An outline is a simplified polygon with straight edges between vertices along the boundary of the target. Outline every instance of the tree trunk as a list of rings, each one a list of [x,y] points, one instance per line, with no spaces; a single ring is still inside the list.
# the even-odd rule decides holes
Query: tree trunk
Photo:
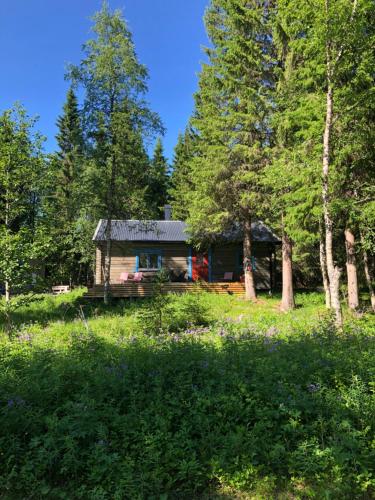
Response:
[[[293,278],[292,255],[292,243],[290,239],[284,230],[282,232],[282,293],[281,310],[286,312],[295,308],[294,294],[293,287]]]
[[[365,276],[370,296],[372,310],[375,312],[375,291],[374,287],[372,283],[372,279],[370,269],[369,260],[367,251],[363,247],[363,256],[364,266]],[[361,241],[363,245],[363,238],[361,234]]]
[[[325,231],[325,245],[331,304],[333,310],[335,315],[335,323],[338,328],[342,328],[343,322],[339,291],[341,270],[334,264],[333,249],[333,221],[330,212],[329,177],[331,137],[333,114],[333,91],[330,78],[331,71],[329,59],[328,57],[327,68],[327,73],[328,85],[326,97],[326,118],[323,142],[322,182],[322,195],[324,219]]]
[[[245,281],[245,296],[247,300],[256,301],[256,296],[255,283],[252,262],[252,252],[251,229],[251,218],[247,217],[244,222],[243,229],[244,238],[243,239],[243,255],[244,259],[243,262]]]
[[[331,308],[331,301],[329,283],[328,275],[327,270],[327,264],[325,248],[324,240],[322,235],[321,234],[320,241],[320,263],[323,282],[325,293],[325,298],[326,308],[329,309]]]
[[[104,265],[104,304],[109,305],[110,284],[111,262],[111,233],[112,221],[110,217],[107,222],[105,234],[106,244],[106,249]]]
[[[116,142],[115,137],[113,134],[113,129],[110,127],[110,134],[112,150],[111,162],[110,181],[107,193],[107,222],[105,234],[106,244],[106,249],[104,267],[104,304],[109,305],[110,285],[111,263],[111,252],[112,244],[111,239],[112,221],[114,209],[115,186],[116,180],[117,169],[115,153],[115,148]],[[111,120],[111,127],[114,110],[115,100],[115,95],[112,90],[110,93],[110,103],[109,116]]]
[[[10,302],[10,287],[9,282],[7,279],[5,282],[5,300],[7,304]]]
[[[11,315],[11,289],[9,280],[5,278],[5,284],[4,282],[5,290],[5,304],[4,308],[5,314],[5,321],[6,331],[9,338],[11,337],[11,322],[12,324]],[[6,189],[5,218],[5,227],[8,234],[10,224],[9,223],[9,214],[10,210],[9,197],[8,199],[9,193],[8,189]],[[9,172],[10,171],[6,170],[7,182],[7,187],[9,184],[8,180],[9,178]]]
[[[348,305],[351,310],[355,311],[359,306],[358,280],[357,275],[357,267],[355,249],[355,237],[353,233],[350,228],[346,228],[345,233],[345,240],[347,263],[346,261],[347,275],[348,297]]]

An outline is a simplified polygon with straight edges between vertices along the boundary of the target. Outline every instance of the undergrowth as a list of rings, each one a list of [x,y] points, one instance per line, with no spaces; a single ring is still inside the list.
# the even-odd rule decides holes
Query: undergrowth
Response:
[[[126,499],[209,498],[245,496],[240,498],[372,498],[375,484],[373,474],[375,458],[373,430],[375,407],[372,391],[374,387],[374,319],[369,315],[348,322],[344,333],[336,333],[316,297],[290,316],[278,313],[275,300],[264,297],[259,305],[249,305],[233,297],[202,296],[172,298],[168,301],[163,328],[155,332],[143,329],[140,319],[151,303],[118,303],[107,313],[98,305],[84,306],[86,324],[72,311],[59,318],[57,311],[70,300],[75,308],[78,297],[67,297],[39,304],[45,315],[37,315],[37,304],[21,316],[12,342],[3,337],[0,347],[0,498]],[[194,310],[201,316],[198,322],[191,317]]]

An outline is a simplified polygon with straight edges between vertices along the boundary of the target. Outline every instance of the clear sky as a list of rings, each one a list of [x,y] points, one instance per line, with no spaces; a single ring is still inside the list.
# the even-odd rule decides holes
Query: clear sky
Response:
[[[47,137],[46,150],[51,151],[55,148],[56,118],[61,112],[68,85],[64,78],[66,63],[79,63],[82,43],[90,37],[90,17],[101,5],[101,0],[0,0],[0,112],[12,106],[15,101],[20,101],[32,116],[39,115],[38,129]],[[159,113],[167,130],[164,140],[166,154],[171,159],[178,132],[184,129],[193,107],[193,94],[197,87],[197,74],[204,56],[201,49],[207,42],[202,17],[209,0],[109,0],[111,9],[121,8],[132,32],[139,60],[148,67],[150,75],[148,99],[153,110]]]

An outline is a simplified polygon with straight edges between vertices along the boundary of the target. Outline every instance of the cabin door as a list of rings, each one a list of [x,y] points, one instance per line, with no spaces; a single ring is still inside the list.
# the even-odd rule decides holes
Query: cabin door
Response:
[[[208,254],[204,253],[194,252],[192,258],[192,275],[193,281],[201,280],[208,281],[209,277],[209,263]]]

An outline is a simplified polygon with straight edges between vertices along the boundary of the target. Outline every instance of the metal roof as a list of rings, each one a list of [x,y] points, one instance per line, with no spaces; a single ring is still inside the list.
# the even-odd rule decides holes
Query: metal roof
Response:
[[[188,242],[189,236],[186,223],[182,221],[163,220],[159,221],[153,220],[113,220],[111,230],[111,240],[116,241],[161,242]],[[252,238],[254,242],[280,243],[279,238],[265,225],[260,221],[252,222]],[[242,237],[242,233],[238,228],[234,228],[225,232],[217,237],[218,240],[223,239],[227,241],[241,241]],[[98,224],[93,239],[95,241],[105,241],[106,220],[101,219]]]

